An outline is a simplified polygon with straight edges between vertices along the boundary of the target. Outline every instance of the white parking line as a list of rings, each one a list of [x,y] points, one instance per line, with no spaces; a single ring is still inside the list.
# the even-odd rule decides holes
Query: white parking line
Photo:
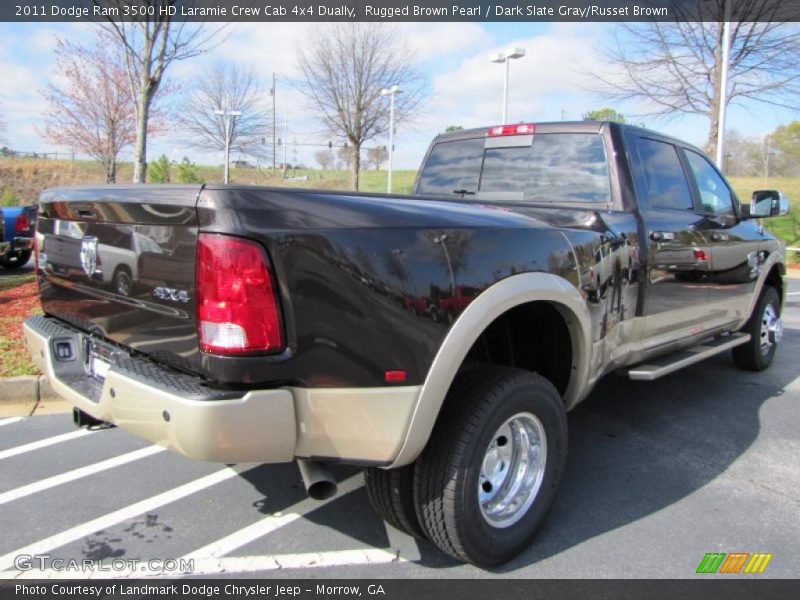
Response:
[[[42,554],[87,536],[99,530],[111,527],[126,520],[178,500],[215,485],[249,470],[256,468],[261,465],[250,464],[245,466],[228,467],[151,497],[74,527],[67,530],[8,553],[0,557],[0,571],[7,570],[13,568],[15,557],[22,555],[33,555]]]
[[[0,419],[0,426],[7,425],[9,425],[23,420],[25,418],[21,417],[9,417],[11,418]]]
[[[399,530],[384,522],[385,527],[389,541],[390,547],[395,552],[397,556],[409,561],[419,561],[421,557],[418,545],[414,537]]]
[[[166,449],[160,446],[149,446],[144,448],[90,465],[44,479],[0,494],[0,505],[49,489],[53,487],[85,477],[156,454]]]
[[[3,451],[0,451],[0,460],[50,446],[56,444],[92,434],[93,431],[85,429],[81,429],[73,431],[20,446]]]
[[[307,498],[287,508],[283,511],[268,516],[254,523],[217,540],[182,557],[182,559],[201,559],[221,557],[300,518],[325,504],[357,489],[362,486],[362,479],[360,475],[355,475],[337,484],[340,490],[335,497],[325,501],[320,501]]]

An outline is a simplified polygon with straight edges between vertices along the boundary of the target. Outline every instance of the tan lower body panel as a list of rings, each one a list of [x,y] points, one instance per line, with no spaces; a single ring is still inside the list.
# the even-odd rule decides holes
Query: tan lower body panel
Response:
[[[420,390],[419,386],[376,388],[330,389],[283,388],[249,391],[243,397],[230,400],[191,400],[110,369],[103,384],[99,400],[90,399],[68,385],[56,375],[49,337],[25,325],[25,336],[31,357],[42,372],[48,375],[55,391],[74,406],[100,420],[111,422],[140,437],[194,459],[227,463],[250,462],[290,462],[296,457],[317,457],[364,463],[388,463],[395,459],[404,440]]]
[[[405,437],[422,386],[405,386],[393,388],[316,389],[292,388],[298,427],[298,441],[295,453],[297,457],[333,457],[363,462],[388,463],[398,455]]]

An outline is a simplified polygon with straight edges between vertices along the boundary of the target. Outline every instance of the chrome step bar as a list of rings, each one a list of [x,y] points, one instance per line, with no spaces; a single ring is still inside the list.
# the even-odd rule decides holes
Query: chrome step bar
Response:
[[[744,333],[736,333],[720,337],[676,353],[660,357],[652,362],[635,366],[627,371],[627,375],[631,380],[648,381],[654,380],[737,346],[747,343],[750,339],[750,334]]]

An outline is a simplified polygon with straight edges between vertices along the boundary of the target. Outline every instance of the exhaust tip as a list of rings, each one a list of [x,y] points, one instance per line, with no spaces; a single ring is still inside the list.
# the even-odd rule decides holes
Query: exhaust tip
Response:
[[[337,494],[338,490],[338,485],[325,464],[316,461],[299,459],[297,463],[307,492],[310,498],[317,500],[326,500],[331,498]]]
[[[309,486],[307,490],[309,497],[315,500],[326,500],[335,496],[338,491],[338,487],[336,483],[331,481],[319,481]]]

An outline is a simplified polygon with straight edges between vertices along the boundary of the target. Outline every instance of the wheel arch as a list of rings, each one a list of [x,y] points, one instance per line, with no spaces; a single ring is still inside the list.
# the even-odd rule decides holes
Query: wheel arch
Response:
[[[435,356],[417,400],[402,447],[391,467],[401,466],[413,462],[427,443],[448,391],[471,348],[488,327],[504,314],[521,305],[537,302],[546,302],[556,309],[563,318],[569,332],[572,349],[571,376],[562,396],[567,410],[582,399],[588,389],[591,348],[591,319],[584,299],[573,285],[561,277],[545,273],[526,273],[513,276],[494,284],[479,295],[459,316],[453,324]]]
[[[746,325],[757,305],[763,291],[764,286],[768,285],[776,288],[782,307],[785,303],[786,286],[784,285],[783,278],[786,273],[785,259],[781,250],[770,253],[762,266],[746,312],[737,327],[737,331]]]

